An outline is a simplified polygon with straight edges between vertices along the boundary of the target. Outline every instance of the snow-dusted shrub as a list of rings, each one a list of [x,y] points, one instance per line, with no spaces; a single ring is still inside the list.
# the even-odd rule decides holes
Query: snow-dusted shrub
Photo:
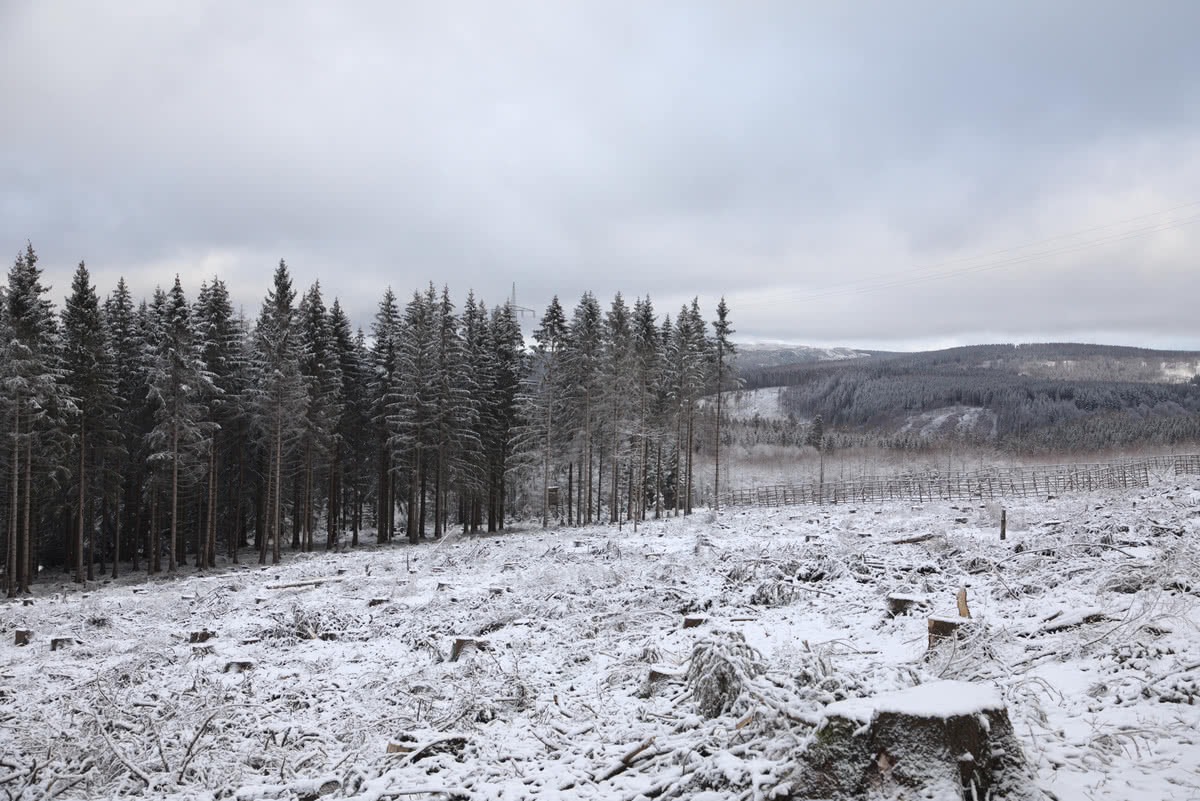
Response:
[[[353,632],[359,622],[356,617],[335,607],[323,606],[306,606],[297,603],[289,611],[269,614],[270,622],[259,631],[260,638],[288,641],[344,638]]]
[[[795,599],[797,593],[795,587],[791,583],[775,579],[771,579],[761,584],[754,590],[749,599],[749,604],[770,607],[779,607],[792,603]]]
[[[718,631],[697,643],[694,647],[686,677],[686,683],[697,703],[699,712],[708,718],[717,717],[727,712],[739,711],[748,706],[747,692],[750,684],[767,670],[761,654],[746,643],[741,632]]]

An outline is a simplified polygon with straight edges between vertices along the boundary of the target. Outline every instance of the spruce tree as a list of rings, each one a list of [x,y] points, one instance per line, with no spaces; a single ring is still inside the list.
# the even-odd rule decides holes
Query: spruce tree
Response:
[[[302,489],[303,551],[313,550],[313,532],[318,504],[323,497],[328,503],[326,520],[332,525],[336,512],[333,494],[325,479],[333,474],[338,421],[342,410],[342,385],[341,368],[328,313],[317,281],[306,293],[299,307],[301,373],[304,377],[307,394],[307,406],[302,435]],[[326,548],[333,538],[333,528],[329,526],[326,533]]]
[[[211,383],[201,361],[192,326],[190,308],[177,275],[161,311],[161,326],[155,361],[150,381],[150,397],[155,406],[155,426],[150,435],[152,448],[151,461],[169,469],[170,501],[169,571],[174,572],[178,564],[186,563],[180,529],[179,499],[181,478],[186,482],[195,466],[196,448],[203,443],[211,427],[206,421],[207,413],[201,401],[211,389]]]
[[[736,352],[730,336],[734,332],[728,319],[728,307],[725,300],[722,296],[716,310],[716,319],[713,324],[714,334],[713,338],[716,354],[716,434],[714,442],[714,507],[719,510],[720,506],[720,458],[722,415],[722,393],[727,380],[728,360]]]
[[[633,382],[630,368],[632,347],[631,315],[622,295],[618,291],[605,315],[604,324],[604,350],[602,376],[608,420],[610,471],[609,523],[620,523],[619,485],[621,456],[628,431],[629,398]]]
[[[396,362],[388,413],[390,436],[389,444],[394,464],[406,464],[408,481],[406,531],[409,542],[415,545],[424,534],[428,451],[431,442],[434,394],[436,292],[431,282],[425,292],[415,292],[406,307],[396,347]]]
[[[370,365],[371,375],[367,389],[370,399],[370,418],[376,453],[376,535],[378,544],[390,541],[394,532],[395,502],[394,498],[395,476],[392,452],[389,443],[390,436],[389,411],[392,406],[396,372],[397,349],[400,336],[400,316],[395,295],[389,286],[378,307],[371,330],[373,340],[370,352]]]
[[[493,309],[489,326],[489,339],[495,376],[492,395],[489,399],[489,440],[486,447],[489,460],[488,489],[488,531],[504,530],[508,506],[508,475],[512,450],[512,439],[520,424],[518,398],[528,370],[523,338],[516,314],[511,302]]]
[[[584,293],[573,311],[566,337],[563,358],[563,371],[568,413],[573,424],[582,430],[579,439],[579,523],[591,523],[593,519],[594,444],[593,435],[601,392],[600,377],[603,355],[603,324],[601,308],[594,295],[589,291]]]
[[[61,377],[57,350],[58,331],[51,303],[46,297],[50,288],[41,283],[41,271],[34,248],[29,244],[23,253],[18,255],[9,273],[5,296],[7,337],[0,362],[0,385],[8,402],[11,431],[9,529],[6,577],[8,596],[30,592],[34,573],[32,504],[35,472],[41,473],[44,465],[34,465],[34,443],[50,437],[54,413],[58,406],[58,382]]]
[[[114,466],[116,493],[114,499],[113,578],[119,577],[119,565],[124,545],[128,548],[133,567],[137,569],[137,539],[129,532],[130,510],[134,510],[134,520],[138,519],[136,512],[140,505],[140,467],[132,469],[135,464],[140,465],[142,460],[136,458],[142,450],[141,411],[144,406],[147,385],[136,313],[125,279],[120,277],[116,288],[105,301],[104,314],[110,363],[113,369],[114,387],[114,411],[120,446],[114,450]]]
[[[197,551],[197,566],[202,568],[215,566],[218,521],[224,515],[226,522],[227,552],[236,549],[227,541],[236,537],[239,511],[238,500],[233,503],[233,514],[227,508],[223,515],[217,510],[222,475],[226,476],[227,495],[234,495],[232,473],[224,467],[241,461],[242,439],[239,435],[244,428],[245,357],[242,327],[234,316],[227,285],[215,275],[211,283],[204,282],[199,293],[193,316],[201,364],[211,382],[204,387],[202,401],[207,411],[207,437],[202,450],[207,459],[201,533]]]
[[[300,367],[301,344],[291,278],[285,261],[281,259],[274,273],[272,286],[264,298],[254,337],[255,341],[257,380],[253,393],[259,430],[267,449],[266,536],[259,536],[259,562],[265,564],[268,539],[272,542],[272,564],[278,564],[281,559],[281,542],[283,535],[283,481],[288,475],[284,469],[284,461],[289,458],[307,408],[307,395]]]
[[[542,507],[541,514],[543,527],[547,527],[549,520],[549,490],[551,451],[554,434],[554,409],[559,400],[555,386],[560,352],[566,335],[566,318],[558,299],[555,295],[543,315],[539,327],[532,333],[536,344],[535,350],[540,360],[536,391],[534,396],[540,422],[545,422],[541,433],[543,456]]]
[[[75,476],[77,492],[76,524],[73,528],[74,540],[71,550],[74,559],[75,581],[94,580],[93,557],[95,536],[90,499],[94,485],[103,487],[92,474],[98,460],[114,437],[115,385],[99,299],[84,262],[79,262],[62,315],[64,388],[71,401],[72,406],[78,469]]]

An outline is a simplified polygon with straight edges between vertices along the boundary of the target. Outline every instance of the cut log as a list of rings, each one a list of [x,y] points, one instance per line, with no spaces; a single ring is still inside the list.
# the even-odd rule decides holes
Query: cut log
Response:
[[[708,617],[698,616],[686,616],[683,621],[682,628],[686,629],[699,627],[703,625],[708,621]]]
[[[204,630],[190,632],[188,642],[191,644],[195,644],[204,643],[217,636],[215,632]]]
[[[829,705],[792,778],[792,799],[862,798],[914,799],[918,798],[963,799],[1003,798],[1007,801],[1030,801],[1041,797],[998,693],[990,686],[957,681],[939,681],[865,699],[855,699]]]
[[[445,591],[451,588],[451,585],[448,583],[439,582],[436,587],[437,591]]]
[[[243,673],[253,669],[253,662],[244,660],[230,661],[226,663],[222,672],[227,673],[233,672],[238,673]]]
[[[69,636],[64,636],[62,637],[55,637],[51,638],[51,651],[56,651],[79,643],[80,641],[73,637]]]
[[[368,600],[368,607],[373,607],[377,606],[382,605],[388,602],[388,599],[382,598],[376,598]]]
[[[506,592],[506,588],[502,587],[489,587],[489,594],[492,596],[501,596]]]
[[[456,638],[452,647],[449,661],[453,662],[457,661],[464,651],[470,648],[475,648],[479,650],[486,650],[488,647],[488,641],[474,638]]]
[[[29,644],[32,640],[33,632],[29,630],[15,630],[15,646],[24,646]]]
[[[22,606],[34,606],[34,599],[30,598],[22,598]]]

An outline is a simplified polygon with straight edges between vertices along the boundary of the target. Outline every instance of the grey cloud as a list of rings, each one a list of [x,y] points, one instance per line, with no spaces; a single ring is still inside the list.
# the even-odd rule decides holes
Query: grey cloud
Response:
[[[554,292],[571,304],[583,290],[652,294],[663,312],[698,293],[708,304],[730,294],[739,333],[807,341],[972,341],[986,334],[1106,332],[1130,342],[1181,338],[1200,348],[1181,299],[1200,290],[1188,247],[1163,248],[1158,236],[991,273],[823,300],[821,287],[1002,249],[1200,199],[1200,53],[1193,44],[1200,8],[1186,2],[908,3],[695,2],[197,3],[177,7],[131,0],[121,4],[7,4],[0,12],[0,100],[8,113],[0,138],[0,242],[14,252],[30,237],[60,289],[77,259],[87,258],[104,289],[125,272],[142,292],[182,271],[193,286],[212,269],[232,279],[253,312],[278,257],[286,257],[301,282],[317,277],[364,323],[388,283],[402,296],[431,279],[499,301],[516,280],[523,303],[541,306]],[[1149,280],[1131,278],[1130,264],[1162,267]],[[1200,229],[1181,229],[1193,251]]]

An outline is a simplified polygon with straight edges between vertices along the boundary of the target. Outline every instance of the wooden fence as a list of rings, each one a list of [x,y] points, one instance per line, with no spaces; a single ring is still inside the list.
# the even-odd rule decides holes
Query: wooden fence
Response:
[[[961,500],[965,501],[1020,497],[1044,497],[1070,492],[1148,487],[1151,473],[1200,474],[1200,454],[1105,463],[993,468],[968,472],[907,474],[865,477],[821,482],[813,481],[732,489],[722,492],[722,503],[729,506],[780,506],[810,504],[868,503],[895,500],[916,502]]]
[[[1173,468],[1176,475],[1191,475],[1200,474],[1200,455],[1182,455],[1173,458]]]

